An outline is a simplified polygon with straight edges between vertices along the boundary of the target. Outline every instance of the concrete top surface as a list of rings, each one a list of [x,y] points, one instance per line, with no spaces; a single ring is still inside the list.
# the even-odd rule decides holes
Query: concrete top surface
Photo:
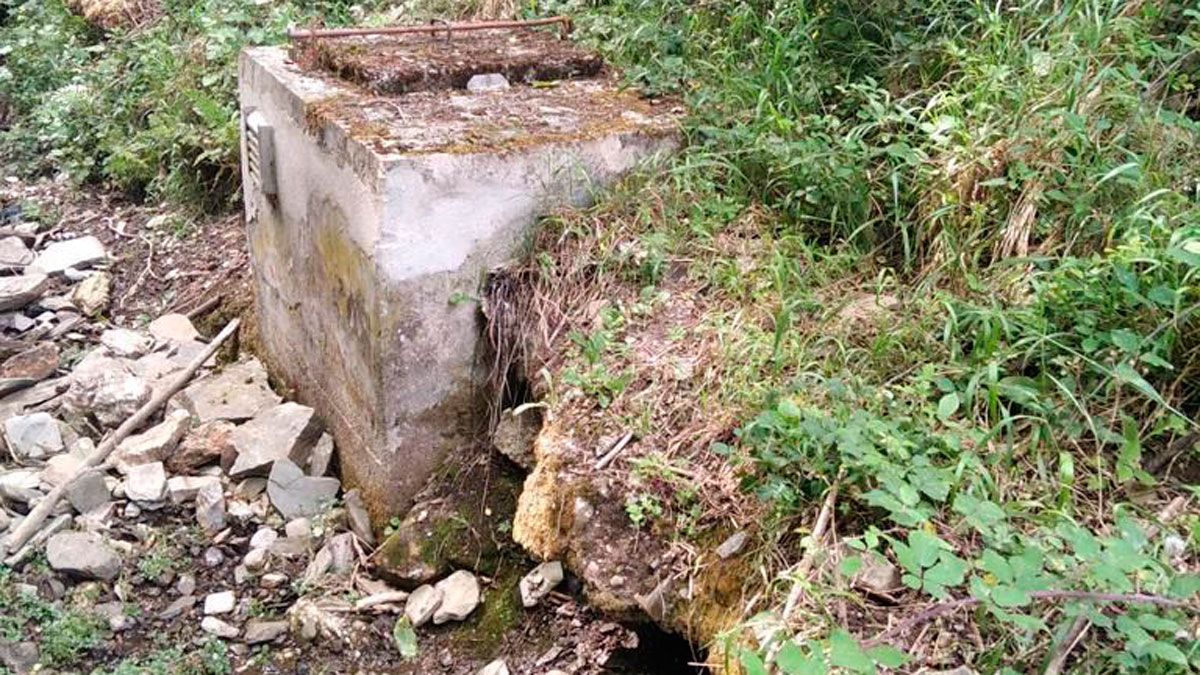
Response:
[[[546,31],[509,31],[489,30],[452,35],[382,35],[300,41],[292,46],[291,55],[295,61],[307,67],[328,72],[377,94],[386,95],[441,89],[465,89],[472,75],[499,73],[515,84],[592,77],[601,73],[604,65],[600,56]]]
[[[611,72],[593,78],[527,83],[516,81],[507,89],[475,93],[457,87],[383,96],[364,85],[342,79],[322,70],[302,68],[283,47],[257,47],[244,52],[245,63],[264,70],[299,101],[306,127],[316,130],[331,124],[341,129],[349,139],[382,156],[433,153],[460,153],[493,152],[628,133],[655,135],[674,132],[682,110],[676,101],[647,99],[621,87]]]

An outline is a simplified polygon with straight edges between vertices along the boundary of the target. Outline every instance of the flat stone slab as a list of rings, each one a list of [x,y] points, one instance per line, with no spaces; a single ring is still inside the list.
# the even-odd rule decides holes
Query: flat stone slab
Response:
[[[126,472],[134,465],[165,461],[174,451],[191,426],[191,416],[185,411],[177,410],[168,414],[164,421],[139,434],[133,435],[121,442],[114,454],[113,462],[120,472]]]
[[[334,478],[307,476],[299,466],[285,458],[275,462],[271,470],[268,480],[267,491],[272,505],[288,520],[316,515],[322,512],[336,496],[341,482]]]
[[[48,287],[49,279],[46,274],[33,272],[20,276],[0,277],[0,311],[19,309],[40,298]]]
[[[43,411],[9,418],[3,423],[5,439],[10,450],[19,457],[29,459],[41,459],[62,452],[65,448],[58,423],[52,416]]]
[[[219,372],[196,381],[185,389],[178,397],[180,405],[191,412],[200,425],[217,420],[236,422],[245,421],[280,403],[282,399],[270,389],[266,370],[257,359],[250,359],[225,367]]]
[[[100,534],[89,532],[62,532],[49,537],[46,548],[46,556],[51,568],[80,577],[108,581],[113,579],[119,574],[121,567],[121,559]]]
[[[480,589],[478,581],[474,574],[464,570],[459,570],[437,583],[435,587],[441,594],[443,600],[435,611],[433,617],[433,622],[438,625],[450,621],[461,621],[471,614],[480,603]]]
[[[228,472],[231,476],[236,478],[265,474],[276,460],[289,459],[298,464],[306,464],[310,452],[320,436],[322,429],[313,409],[293,402],[287,402],[269,409],[233,431],[230,438],[238,457]]]
[[[79,238],[54,242],[41,251],[31,266],[31,271],[47,274],[60,274],[69,268],[83,268],[91,266],[107,259],[107,252],[99,239],[93,236],[86,236]]]

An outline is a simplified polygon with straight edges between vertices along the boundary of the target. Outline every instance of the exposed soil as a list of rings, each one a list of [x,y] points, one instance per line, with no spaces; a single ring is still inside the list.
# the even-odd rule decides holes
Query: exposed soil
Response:
[[[479,74],[501,73],[512,83],[557,80],[596,76],[603,68],[603,61],[597,54],[587,51],[549,31],[524,29],[476,31],[457,34],[370,36],[302,41],[293,46],[292,55],[298,62],[324,69],[377,95],[388,95],[444,89],[464,89],[472,76]]]

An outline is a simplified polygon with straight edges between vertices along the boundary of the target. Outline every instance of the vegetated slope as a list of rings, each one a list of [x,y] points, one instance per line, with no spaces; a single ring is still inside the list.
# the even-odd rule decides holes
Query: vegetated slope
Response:
[[[670,167],[630,181],[592,210],[547,221],[529,263],[493,282],[490,308],[503,345],[550,410],[558,477],[598,472],[594,454],[628,431],[634,439],[602,474],[621,481],[630,527],[673,541],[695,580],[722,563],[709,551],[733,530],[750,531],[749,561],[719,584],[734,615],[674,618],[702,639],[725,627],[725,657],[755,674],[772,662],[784,673],[969,665],[982,671],[1047,669],[1187,671],[1200,664],[1197,616],[1197,331],[1200,216],[1197,80],[1200,13],[1179,2],[778,2],[622,2],[547,8],[575,12],[580,32],[627,67],[633,84],[689,99],[688,148]]]

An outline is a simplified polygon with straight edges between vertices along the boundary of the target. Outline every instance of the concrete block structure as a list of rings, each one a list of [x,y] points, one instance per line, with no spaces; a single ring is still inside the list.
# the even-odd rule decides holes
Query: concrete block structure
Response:
[[[377,523],[402,511],[451,448],[478,441],[485,424],[483,385],[488,367],[477,299],[488,272],[521,254],[538,217],[563,206],[587,204],[594,192],[644,160],[677,147],[673,111],[621,89],[596,58],[545,32],[494,32],[468,35],[345,38],[294,48],[254,48],[242,53],[239,71],[246,215],[263,355],[275,375],[289,382],[300,400],[316,408],[335,435],[344,483],[360,488]],[[511,87],[473,93],[465,88],[472,75],[504,73]]]

